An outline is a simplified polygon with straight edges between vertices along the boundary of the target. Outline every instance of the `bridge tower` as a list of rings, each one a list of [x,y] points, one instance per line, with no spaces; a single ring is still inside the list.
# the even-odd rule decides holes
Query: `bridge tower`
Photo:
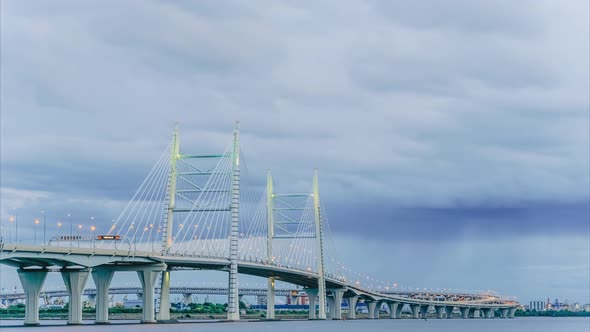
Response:
[[[177,161],[180,155],[179,152],[179,148],[178,125],[176,125],[173,134],[172,150],[170,160],[170,170],[168,184],[168,197],[166,211],[166,218],[164,222],[162,241],[162,247],[161,254],[164,255],[168,252],[172,244],[173,221],[175,202],[177,175]],[[167,269],[161,272],[161,284],[159,305],[158,320],[170,320],[170,270]]]
[[[274,218],[273,195],[273,184],[271,172],[269,169],[267,172],[267,220],[268,224],[267,237],[267,260],[270,262],[273,258],[273,251],[272,242],[274,235]],[[266,319],[275,319],[275,281],[274,277],[268,278],[267,300],[267,304]]]
[[[318,180],[318,172],[316,168],[314,171],[313,184],[314,213],[316,225],[316,235],[317,247],[319,251],[318,264],[318,303],[319,306],[318,319],[326,319],[326,298],[325,285],[324,264],[323,259],[324,254],[322,234],[322,227],[320,206],[320,202]]]
[[[238,256],[239,216],[240,177],[239,162],[239,156],[240,152],[239,145],[239,121],[236,124],[233,135],[232,173],[231,190],[231,222],[230,245],[230,267],[229,276],[228,299],[228,320],[240,320],[239,311],[238,276]]]

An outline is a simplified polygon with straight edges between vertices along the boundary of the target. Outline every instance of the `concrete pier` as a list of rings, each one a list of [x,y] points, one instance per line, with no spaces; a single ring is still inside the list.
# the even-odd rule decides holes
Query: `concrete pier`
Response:
[[[397,319],[401,319],[402,317],[402,312],[405,305],[405,304],[400,302],[400,304],[399,302],[395,311],[395,318]]]
[[[420,305],[418,304],[411,304],[410,306],[412,314],[412,318],[417,319],[419,318],[420,312]]]
[[[356,319],[356,305],[358,301],[358,296],[355,296],[347,298],[348,306],[349,306],[348,319]]]
[[[91,271],[91,269],[74,270],[62,269],[61,274],[68,292],[69,299],[68,314],[68,325],[78,325],[82,324],[82,294],[86,283]]]
[[[88,295],[88,306],[91,308],[96,308],[96,295]]]
[[[428,311],[429,307],[428,305],[423,305],[421,306],[420,307],[420,318],[425,318]]]
[[[306,289],[306,292],[308,296],[309,306],[309,319],[317,319],[316,310],[317,299],[318,291],[317,289]]]
[[[443,319],[445,315],[445,306],[435,306],[435,308],[436,314],[438,319]]]
[[[46,278],[48,270],[44,269],[21,269],[23,268],[17,270],[25,295],[25,316],[24,325],[29,326],[39,325],[39,299],[40,291]]]
[[[192,294],[183,294],[183,304],[184,306],[188,306],[193,303],[192,298]]]
[[[481,312],[480,308],[475,308],[472,312],[472,316],[470,317],[475,318],[480,318],[481,316]]]
[[[267,293],[267,302],[266,319],[275,319],[275,279],[273,278],[268,278]]]
[[[159,308],[157,318],[157,320],[165,322],[170,320],[170,282],[171,272],[168,270],[161,272],[161,280]]]
[[[379,319],[379,311],[378,304],[380,304],[376,301],[373,301],[369,302],[365,301],[366,304],[367,302],[368,312],[368,318],[371,319]]]
[[[517,308],[511,308],[509,309],[508,318],[514,318],[515,314],[517,310]]]
[[[403,304],[398,302],[390,302],[392,303],[388,303],[388,305],[390,313],[390,318],[393,319],[397,319],[402,317],[400,317],[401,313],[401,307],[403,307]]]
[[[332,299],[331,297],[330,308],[331,318],[337,320],[343,319],[342,318],[342,301],[344,293],[344,289],[336,289],[331,291]]]
[[[108,316],[108,306],[109,302],[108,293],[111,281],[115,271],[103,270],[93,270],[91,274],[97,289],[96,300],[96,318],[95,323],[100,324],[105,324],[109,323]]]
[[[509,309],[505,308],[507,309],[502,308],[504,309],[500,309],[502,319],[503,318],[508,318],[509,316]]]
[[[452,318],[453,310],[454,312],[454,307],[452,306],[446,306],[445,309],[446,317],[447,319],[451,319]]]
[[[336,306],[334,298],[330,296],[328,296],[327,295],[326,300],[328,307],[327,319],[335,319],[336,315],[335,314],[335,306]]]
[[[473,308],[467,307],[461,307],[460,309],[462,318],[465,319],[467,319],[471,317],[469,316],[472,309]]]
[[[144,269],[146,270],[137,271],[143,290],[142,296],[143,306],[141,323],[155,323],[154,302],[155,299],[154,294],[155,285],[158,275],[161,272],[148,269]]]

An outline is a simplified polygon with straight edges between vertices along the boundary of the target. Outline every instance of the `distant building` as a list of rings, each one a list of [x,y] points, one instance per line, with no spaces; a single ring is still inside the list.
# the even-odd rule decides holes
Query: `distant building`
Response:
[[[136,300],[125,300],[123,303],[123,307],[126,308],[142,308],[143,306],[143,301],[138,299]]]
[[[580,312],[582,309],[581,305],[578,303],[574,303],[574,304],[570,306],[570,311],[575,312]]]
[[[583,307],[583,311],[588,312],[590,312],[590,304],[585,304]]]
[[[546,305],[545,301],[533,301],[529,302],[529,310],[532,311],[543,311],[546,309]]]

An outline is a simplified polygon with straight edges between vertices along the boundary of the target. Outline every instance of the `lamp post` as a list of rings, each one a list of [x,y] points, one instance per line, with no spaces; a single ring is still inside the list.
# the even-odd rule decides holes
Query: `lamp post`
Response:
[[[80,223],[78,226],[78,234],[77,238],[78,244],[78,249],[80,246],[80,241],[82,226]]]
[[[90,229],[92,232],[92,248],[96,248],[96,245],[94,241],[95,235],[94,236],[94,231],[96,231],[96,226],[95,228],[93,224],[91,227],[90,225]]]
[[[60,227],[62,226],[62,222],[58,221],[57,223],[57,227],[56,238],[57,236],[59,241],[60,240],[62,239],[59,239],[59,235]]]
[[[43,245],[47,244],[46,243],[46,215],[44,210],[41,211],[41,212],[43,216]]]
[[[18,216],[16,213],[14,218],[15,224],[15,231],[16,243],[18,243]]]
[[[70,248],[72,246],[73,236],[73,225],[71,221],[71,214],[69,213],[67,214],[68,220],[69,225],[70,223],[70,236],[69,240],[70,244]]]
[[[35,219],[34,224],[35,224],[34,231],[34,244],[37,245],[37,225],[39,224],[39,220],[37,219]]]
[[[8,242],[12,241],[11,240],[11,231],[12,223],[14,222],[15,218],[12,216],[9,217],[9,222],[8,229],[9,233]]]
[[[94,216],[90,217],[91,221],[91,230],[93,233],[92,242],[92,246],[94,249],[95,245],[94,239],[95,237],[95,229],[96,229],[94,225],[94,217],[92,217]]]

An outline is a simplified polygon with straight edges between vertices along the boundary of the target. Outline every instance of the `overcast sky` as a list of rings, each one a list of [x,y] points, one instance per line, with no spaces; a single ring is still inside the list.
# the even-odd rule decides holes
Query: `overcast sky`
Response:
[[[263,185],[266,168],[271,168],[283,192],[309,188],[314,167],[319,168],[321,192],[336,239],[350,266],[408,286],[491,289],[528,301],[556,297],[590,303],[590,228],[589,1],[351,1],[33,1],[1,0],[0,13],[1,201],[0,218],[4,228],[9,215],[19,214],[21,234],[30,233],[35,219],[43,208],[53,224],[70,212],[77,223],[95,218],[101,228],[117,216],[168,143],[175,122],[180,122],[183,152],[220,152],[230,141],[235,119],[241,122],[242,144],[252,175]]]

